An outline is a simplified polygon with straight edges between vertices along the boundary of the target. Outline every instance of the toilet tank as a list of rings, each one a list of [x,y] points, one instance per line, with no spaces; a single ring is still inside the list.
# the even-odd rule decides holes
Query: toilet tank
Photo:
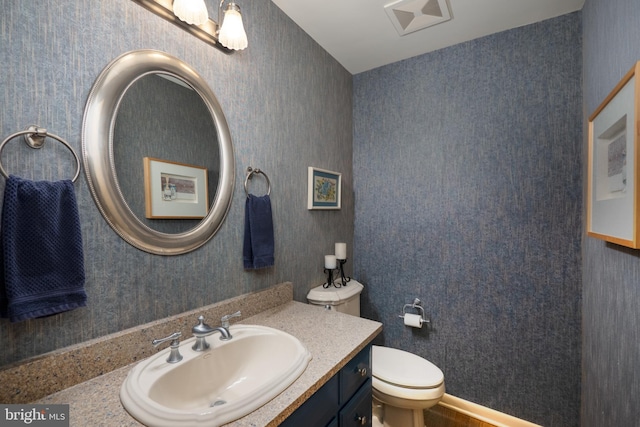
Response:
[[[364,287],[362,284],[352,279],[347,284],[337,288],[334,285],[325,289],[322,285],[315,288],[311,289],[307,295],[308,302],[313,305],[327,306],[336,311],[360,317],[360,295]]]

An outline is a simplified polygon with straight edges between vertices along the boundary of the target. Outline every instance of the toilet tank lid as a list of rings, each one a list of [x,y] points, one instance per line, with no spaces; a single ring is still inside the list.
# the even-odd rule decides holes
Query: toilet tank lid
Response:
[[[429,361],[417,355],[398,349],[373,345],[372,348],[372,375],[377,378],[386,382],[405,387],[424,388],[429,388],[436,387],[443,383],[444,379],[443,372],[435,365]]]
[[[344,286],[337,288],[333,286],[325,288],[321,285],[310,290],[307,295],[308,301],[312,303],[325,304],[336,304],[347,300],[361,293],[364,287],[362,284],[353,279]]]

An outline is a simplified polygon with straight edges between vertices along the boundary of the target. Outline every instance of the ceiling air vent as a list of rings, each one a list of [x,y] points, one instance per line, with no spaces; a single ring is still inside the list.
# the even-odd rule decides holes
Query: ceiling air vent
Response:
[[[402,36],[450,20],[451,16],[446,0],[402,0],[388,4],[384,8],[400,36]]]

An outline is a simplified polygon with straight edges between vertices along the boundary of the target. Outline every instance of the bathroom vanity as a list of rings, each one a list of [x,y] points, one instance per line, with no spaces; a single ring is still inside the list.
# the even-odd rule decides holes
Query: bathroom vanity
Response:
[[[206,307],[169,319],[174,324],[183,324],[190,328],[197,320],[199,313],[207,314],[236,311],[251,312],[251,308],[243,306],[253,300],[266,301],[275,297],[272,307],[238,321],[237,323],[267,326],[287,332],[300,340],[312,354],[312,359],[300,377],[281,393],[263,406],[244,417],[225,425],[241,427],[246,426],[310,425],[308,420],[315,420],[317,408],[327,409],[327,422],[334,420],[334,425],[366,425],[370,422],[371,393],[370,364],[370,343],[382,330],[381,323],[336,312],[319,307],[292,301],[291,283],[287,283],[259,293],[232,299],[232,304],[217,303],[214,308]],[[70,426],[102,425],[141,426],[139,422],[129,415],[122,405],[119,396],[120,388],[129,372],[141,359],[137,361],[37,400],[36,403],[53,404],[70,404]],[[160,336],[168,329],[161,322],[154,322]],[[340,423],[341,416],[357,423],[353,424]],[[151,342],[138,342],[138,346],[151,346]],[[139,326],[148,333],[150,325]],[[305,420],[304,424],[295,424],[298,419]],[[210,323],[214,324],[218,320],[211,318]],[[327,395],[331,404],[326,406]]]
[[[326,427],[372,426],[372,410],[371,359],[371,347],[369,344],[309,399],[279,426],[284,427]]]

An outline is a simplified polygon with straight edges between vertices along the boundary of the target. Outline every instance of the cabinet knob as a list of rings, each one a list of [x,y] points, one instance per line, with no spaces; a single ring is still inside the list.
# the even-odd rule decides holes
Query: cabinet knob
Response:
[[[368,372],[366,367],[362,367],[357,370],[357,372],[361,375],[359,376],[363,377],[367,376],[367,372]]]
[[[356,414],[356,421],[361,425],[367,425],[368,420],[366,416],[357,416]]]

